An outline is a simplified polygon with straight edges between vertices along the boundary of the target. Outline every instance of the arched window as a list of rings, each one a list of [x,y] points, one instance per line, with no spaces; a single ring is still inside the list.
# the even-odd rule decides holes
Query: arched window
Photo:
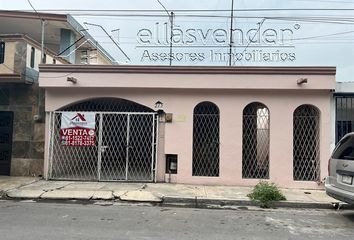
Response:
[[[269,130],[270,116],[268,108],[264,104],[257,102],[248,104],[243,111],[243,138],[242,161],[242,177],[244,178],[269,179]]]
[[[219,176],[219,109],[214,103],[210,102],[201,102],[194,108],[193,123],[193,170],[192,172],[193,176]]]
[[[294,111],[293,118],[293,176],[294,180],[303,181],[319,181],[320,175],[320,164],[319,135],[319,124],[320,114],[319,110],[315,107],[311,105],[301,105]]]

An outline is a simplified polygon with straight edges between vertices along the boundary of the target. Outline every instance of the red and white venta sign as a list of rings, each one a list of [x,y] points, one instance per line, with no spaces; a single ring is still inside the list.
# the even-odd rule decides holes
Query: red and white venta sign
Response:
[[[67,146],[95,146],[95,112],[67,112],[62,114],[61,119],[61,123],[60,134],[61,144]]]

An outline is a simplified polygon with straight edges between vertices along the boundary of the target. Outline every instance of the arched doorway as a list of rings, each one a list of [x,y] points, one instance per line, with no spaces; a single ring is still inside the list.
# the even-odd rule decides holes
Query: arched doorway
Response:
[[[71,104],[51,113],[51,131],[52,135],[50,147],[49,162],[49,178],[54,179],[85,180],[112,181],[153,181],[156,157],[156,143],[157,115],[152,109],[137,103],[123,99],[115,98],[96,98]],[[69,119],[78,114],[85,116],[91,116],[94,120],[94,132],[92,144],[78,144],[67,141],[63,135],[63,126],[62,122],[65,117],[70,116]]]

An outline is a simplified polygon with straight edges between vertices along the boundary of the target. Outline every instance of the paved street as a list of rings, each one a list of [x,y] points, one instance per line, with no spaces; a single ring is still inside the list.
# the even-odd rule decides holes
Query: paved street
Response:
[[[29,201],[15,202],[17,201],[0,200],[0,240],[24,239],[28,240],[49,239],[135,239],[261,239],[341,239],[353,239],[354,233],[354,210],[309,210],[279,209],[263,210],[254,207],[250,209],[243,207],[233,210],[153,207],[149,206],[113,205],[108,206],[61,203],[41,203]]]

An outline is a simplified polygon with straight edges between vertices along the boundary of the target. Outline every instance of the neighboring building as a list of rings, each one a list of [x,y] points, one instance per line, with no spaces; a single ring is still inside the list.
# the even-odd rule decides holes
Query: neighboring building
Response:
[[[38,66],[41,62],[49,64],[113,64],[113,58],[97,44],[93,38],[69,15],[64,15],[40,13],[33,13],[14,11],[0,11],[0,131],[0,175],[43,175],[44,141],[44,90],[38,88]],[[42,23],[44,23],[44,42],[42,55]]]
[[[148,181],[201,184],[253,185],[262,180],[270,180],[282,187],[311,188],[320,188],[322,180],[327,174],[327,162],[330,156],[331,132],[331,105],[332,93],[335,88],[335,67],[213,67],[105,66],[41,65],[39,81],[46,93],[46,138],[44,174],[47,179],[89,180],[100,181]],[[74,131],[72,126],[90,126],[84,131]]]
[[[335,135],[334,142],[336,143],[346,134],[350,132],[354,131],[354,82],[337,82],[333,100],[333,115],[334,115],[333,119],[335,120],[334,126],[334,137]]]

